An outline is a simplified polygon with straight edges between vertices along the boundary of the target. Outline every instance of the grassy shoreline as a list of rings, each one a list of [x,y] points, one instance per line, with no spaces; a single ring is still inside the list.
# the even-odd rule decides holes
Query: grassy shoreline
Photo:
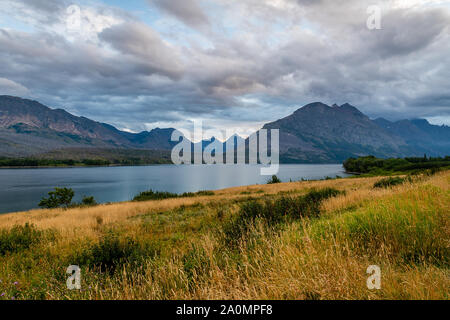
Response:
[[[386,188],[374,188],[380,177],[356,177],[333,180],[310,181],[239,187],[215,191],[213,195],[148,201],[118,203],[86,208],[40,210],[0,215],[0,232],[2,239],[22,239],[22,246],[0,247],[0,294],[5,293],[1,299],[121,299],[448,299],[450,283],[449,259],[450,215],[448,208],[450,201],[450,171],[446,170],[430,176],[421,175],[400,185]],[[300,217],[293,220],[275,220],[248,214],[252,208],[271,208],[268,212],[276,212],[287,203],[289,208],[315,190],[319,191],[328,188],[336,189],[340,193],[321,201],[315,215]],[[69,264],[79,264],[82,269],[82,291],[68,291],[65,287],[66,276],[65,271]],[[382,290],[371,291],[366,288],[366,268],[372,264],[380,265],[382,272]],[[228,245],[226,233],[238,235],[233,245]],[[25,230],[26,222],[34,226]]]

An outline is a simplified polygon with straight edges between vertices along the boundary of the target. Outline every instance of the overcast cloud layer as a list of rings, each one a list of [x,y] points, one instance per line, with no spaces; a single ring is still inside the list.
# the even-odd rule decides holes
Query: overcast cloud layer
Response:
[[[64,108],[73,113],[112,124],[122,129],[137,131],[159,127],[187,128],[193,119],[205,119],[207,128],[236,128],[244,135],[248,129],[256,129],[263,123],[286,116],[306,103],[320,101],[328,104],[349,102],[373,118],[381,116],[391,120],[424,117],[438,124],[450,124],[450,1],[414,0],[401,1],[327,0],[145,0],[126,1],[118,8],[101,1],[83,0],[69,2],[64,0],[0,0],[0,93],[36,99],[52,107]],[[369,30],[366,25],[369,6],[375,4],[381,8],[381,30]],[[72,3],[80,7],[81,24],[73,24],[74,10],[66,10]]]

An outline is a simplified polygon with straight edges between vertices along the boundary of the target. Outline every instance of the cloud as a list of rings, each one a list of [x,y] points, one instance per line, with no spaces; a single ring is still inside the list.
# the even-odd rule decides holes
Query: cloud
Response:
[[[54,13],[60,11],[68,5],[68,1],[54,0],[22,0],[21,2],[26,6],[33,9],[44,12],[49,13]]]
[[[207,16],[203,11],[197,0],[149,0],[150,4],[154,5],[163,11],[175,17],[188,26],[194,28],[203,28],[210,24],[209,20]]]
[[[449,19],[449,14],[438,9],[423,9],[419,11],[396,10],[388,13],[383,17],[383,31],[374,33],[374,37],[370,37],[371,41],[368,50],[373,53],[378,54],[384,57],[389,57],[395,55],[406,55],[416,52],[425,48],[435,41],[448,27]]]
[[[22,96],[26,96],[29,94],[29,90],[27,88],[20,84],[5,78],[0,78],[0,91],[3,95]]]
[[[382,11],[382,30],[370,30],[366,27],[367,7],[373,3],[368,0],[276,0],[152,1],[148,8],[153,19],[140,20],[128,6],[120,8],[101,5],[80,5],[83,21],[80,32],[68,32],[65,26],[66,11],[63,6],[52,7],[41,1],[5,1],[0,6],[0,12],[7,12],[12,16],[19,16],[33,26],[33,30],[20,30],[14,27],[0,29],[0,58],[3,63],[0,73],[0,78],[18,91],[26,89],[36,99],[51,106],[65,108],[71,112],[135,131],[162,125],[189,126],[192,119],[208,119],[208,127],[228,127],[255,128],[265,122],[286,116],[297,108],[312,101],[322,101],[328,104],[350,102],[372,117],[382,116],[389,119],[424,117],[445,121],[450,118],[450,101],[448,95],[450,84],[450,15],[448,6],[433,2],[405,8],[398,5],[398,1],[378,1]],[[43,24],[44,19],[60,22],[50,25]],[[173,31],[174,20],[179,27]]]
[[[0,6],[0,12],[5,12],[6,14],[24,22],[45,28],[56,24],[62,21],[64,12],[69,4],[67,0],[18,0],[16,1],[4,1]]]
[[[157,74],[165,75],[171,78],[176,79],[180,78],[182,73],[182,65],[179,57],[176,53],[177,49],[171,47],[161,39],[161,38],[153,29],[142,23],[129,22],[114,26],[106,29],[99,35],[100,39],[106,42],[123,55],[134,60],[134,65],[139,69],[135,72],[143,72],[148,75]]]

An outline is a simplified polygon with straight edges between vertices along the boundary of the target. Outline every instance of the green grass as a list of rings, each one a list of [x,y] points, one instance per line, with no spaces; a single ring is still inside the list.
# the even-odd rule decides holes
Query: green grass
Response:
[[[392,260],[398,263],[413,263],[417,264],[430,263],[449,267],[450,251],[448,245],[448,211],[438,207],[437,202],[449,196],[437,189],[426,190],[433,187],[423,187],[421,194],[425,197],[430,206],[424,207],[419,203],[424,200],[418,198],[417,194],[407,193],[401,198],[392,198],[373,203],[369,206],[354,210],[335,217],[329,220],[318,221],[312,225],[312,233],[316,239],[323,238],[332,238],[337,242],[346,241],[352,250],[359,254],[374,256],[388,254]],[[433,194],[432,198],[428,194]]]
[[[11,219],[3,218],[4,227],[0,231],[0,299],[270,299],[448,299],[449,275],[449,213],[448,172],[432,176],[425,176],[387,191],[372,187],[376,179],[370,178],[293,183],[291,194],[279,193],[287,186],[261,186],[267,194],[258,194],[251,190],[252,197],[240,196],[241,189],[234,194],[217,195],[207,201],[186,199],[176,199],[172,208],[167,201],[159,203],[131,203],[97,207],[35,212],[11,216],[24,224],[12,227]],[[382,290],[371,291],[366,288],[366,269],[373,263],[382,268]],[[66,289],[67,267],[74,264],[82,268],[82,291]],[[111,209],[119,213],[117,220],[112,220]],[[87,223],[74,225],[81,219],[88,217]],[[31,221],[40,227],[35,227],[25,221]]]

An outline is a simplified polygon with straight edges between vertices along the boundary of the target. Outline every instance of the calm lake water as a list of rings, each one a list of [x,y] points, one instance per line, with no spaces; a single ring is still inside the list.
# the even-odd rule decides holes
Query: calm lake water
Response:
[[[126,201],[131,199],[140,192],[151,189],[159,191],[167,191],[175,193],[194,192],[201,190],[214,190],[237,186],[260,184],[265,184],[270,177],[260,175],[260,166],[254,165],[219,165],[187,166],[160,165],[156,166],[118,167],[70,168],[14,169],[0,169],[0,213],[20,211],[36,208],[41,198],[47,195],[49,191],[55,187],[69,187],[75,191],[74,201],[80,201],[83,196],[94,196],[98,203]],[[280,165],[279,178],[284,181],[306,179],[321,179],[326,177],[347,176],[344,172],[342,165],[324,165]]]

